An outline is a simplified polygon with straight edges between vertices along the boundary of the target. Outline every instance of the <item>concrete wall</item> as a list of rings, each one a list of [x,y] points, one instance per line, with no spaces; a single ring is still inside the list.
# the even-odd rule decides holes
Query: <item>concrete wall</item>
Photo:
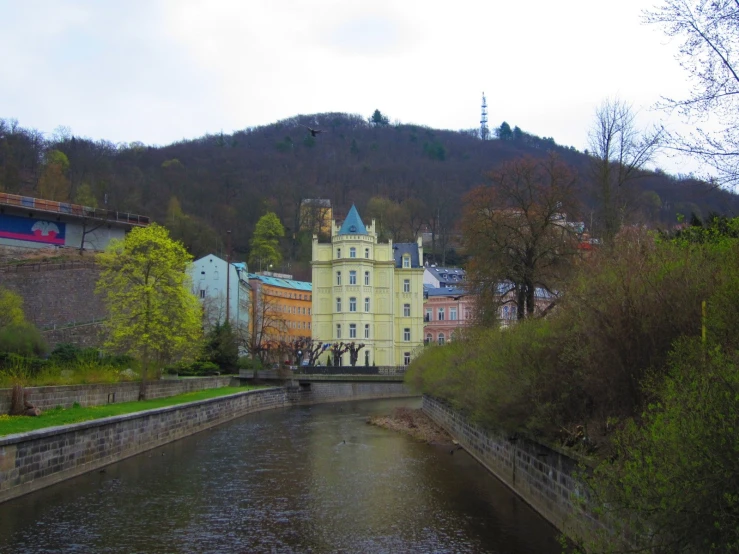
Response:
[[[320,383],[309,387],[282,387],[243,392],[223,397],[59,427],[0,437],[0,502],[8,500],[98,468],[250,413],[293,405],[371,398],[387,398],[410,395],[401,383]]]
[[[60,406],[64,408],[70,408],[76,403],[83,407],[133,401],[138,400],[139,386],[138,382],[60,386],[30,387],[25,389],[28,393],[28,400],[43,411]],[[147,394],[150,399],[167,397],[189,392],[228,386],[232,378],[228,376],[215,376],[198,378],[175,380],[164,380],[150,382],[147,387]],[[0,389],[0,414],[7,414],[10,409],[12,389]]]
[[[447,431],[476,459],[531,506],[564,533],[570,536],[589,536],[604,526],[588,510],[582,508],[580,500],[586,497],[584,484],[576,478],[576,473],[581,471],[576,460],[551,448],[526,439],[484,429],[467,421],[464,416],[439,400],[424,395],[421,409]]]
[[[99,277],[99,270],[90,262],[64,262],[62,263],[49,263],[29,264],[0,268],[0,285],[17,293],[23,298],[26,318],[40,328],[77,322],[87,322],[104,319],[107,315],[101,300],[95,294],[95,284]]]

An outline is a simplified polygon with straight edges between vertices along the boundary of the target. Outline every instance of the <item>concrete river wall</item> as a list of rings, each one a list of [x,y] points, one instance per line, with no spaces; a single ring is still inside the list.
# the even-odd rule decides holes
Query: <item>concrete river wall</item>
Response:
[[[572,457],[546,446],[528,439],[486,429],[467,421],[465,416],[442,401],[425,395],[422,402],[422,410],[455,438],[464,449],[538,512],[568,536],[586,537],[605,531],[604,524],[587,508],[587,489],[577,475],[584,470]]]
[[[25,494],[198,432],[247,414],[263,410],[306,404],[354,400],[414,396],[403,383],[353,382],[327,382],[256,390],[175,406],[84,422],[68,426],[47,428],[31,432],[0,437],[0,502]]]

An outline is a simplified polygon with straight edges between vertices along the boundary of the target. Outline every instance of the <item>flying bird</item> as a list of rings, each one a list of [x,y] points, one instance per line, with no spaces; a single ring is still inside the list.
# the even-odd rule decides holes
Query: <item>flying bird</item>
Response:
[[[323,130],[314,129],[307,126],[301,124],[301,126],[305,127],[310,133],[312,137],[314,137],[321,133],[327,132]]]

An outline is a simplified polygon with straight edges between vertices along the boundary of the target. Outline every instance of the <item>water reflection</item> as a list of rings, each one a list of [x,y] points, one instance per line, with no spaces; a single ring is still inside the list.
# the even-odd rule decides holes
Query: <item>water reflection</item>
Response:
[[[0,551],[20,553],[59,552],[151,553],[170,552],[430,552],[557,553],[556,531],[462,451],[449,455],[448,449],[417,443],[404,436],[365,424],[368,415],[387,413],[399,405],[418,406],[417,399],[334,404],[258,413],[105,468],[105,472],[89,474],[0,505]]]

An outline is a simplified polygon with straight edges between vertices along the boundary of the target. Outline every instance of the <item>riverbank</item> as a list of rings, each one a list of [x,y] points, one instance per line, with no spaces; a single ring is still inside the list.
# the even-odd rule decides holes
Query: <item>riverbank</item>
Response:
[[[442,427],[438,425],[427,415],[420,409],[413,409],[402,407],[394,410],[390,415],[384,416],[373,416],[368,418],[367,423],[384,428],[409,435],[415,439],[421,441],[431,444],[452,445],[454,442],[450,434],[445,431]]]

